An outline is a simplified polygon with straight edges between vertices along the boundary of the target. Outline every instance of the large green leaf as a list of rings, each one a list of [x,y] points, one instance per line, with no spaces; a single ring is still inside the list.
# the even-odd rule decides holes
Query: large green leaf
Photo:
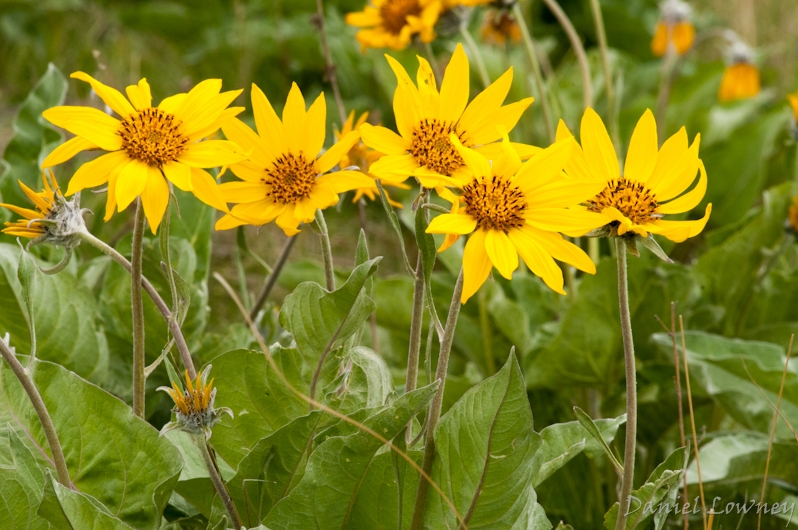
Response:
[[[160,523],[161,513],[178,478],[182,465],[178,451],[151,426],[133,415],[131,409],[121,401],[56,364],[38,360],[29,371],[51,416],[64,452],[71,480],[80,491],[97,499],[112,514],[131,526],[139,528],[157,528]],[[17,432],[25,432],[31,445],[40,448],[43,453],[47,453],[45,436],[37,417],[23,389],[5,362],[0,370],[2,413],[4,422],[10,422]]]
[[[62,104],[67,90],[67,80],[57,67],[50,63],[46,72],[30,92],[20,108],[13,125],[14,133],[3,154],[2,171],[0,175],[0,194],[4,202],[22,206],[28,204],[28,200],[17,184],[17,179],[34,189],[40,189],[41,182],[40,162],[63,136],[41,117],[41,113],[48,108]]]
[[[133,526],[128,525],[113,514],[96,499],[88,495],[61,485],[48,473],[44,494],[44,500],[38,513],[49,521],[54,529],[61,530],[74,530],[78,528],[88,530],[133,530]]]
[[[684,334],[691,380],[694,384],[694,389],[708,395],[718,402],[733,418],[743,426],[763,432],[770,432],[774,412],[771,403],[777,402],[786,356],[785,348],[770,343],[727,338],[703,332],[691,331]],[[794,367],[787,374],[780,408],[783,415],[793,425],[798,425],[798,375]],[[671,355],[672,347],[669,335],[663,333],[652,336],[654,341],[666,355]],[[779,438],[789,439],[794,437],[786,423],[780,419],[777,428]]]
[[[435,431],[436,458],[431,476],[442,488],[471,529],[540,529],[552,527],[546,518],[539,519],[541,511],[533,485],[540,462],[534,457],[542,443],[541,436],[533,431],[533,421],[522,373],[513,353],[499,372],[468,391],[442,418]],[[429,492],[426,524],[433,528],[458,526],[455,516],[434,492]]]
[[[41,501],[45,475],[31,452],[20,439],[14,431],[9,429],[8,433],[12,463],[12,467],[0,467],[0,516],[0,520],[10,528],[25,528],[31,530],[47,530],[50,526],[35,513]]]
[[[316,448],[308,461],[303,478],[287,497],[276,504],[263,523],[273,530],[344,529],[351,523],[352,510],[365,475],[377,452],[384,446],[383,442],[366,432],[358,431],[353,434],[329,437]],[[389,406],[362,422],[365,426],[389,440],[402,432],[407,423],[429,402],[438,387],[436,383],[404,395]]]
[[[374,302],[362,292],[366,280],[376,272],[380,257],[362,263],[354,269],[346,283],[332,293],[313,282],[302,283],[284,300],[280,313],[280,321],[284,328],[292,333],[298,350],[310,362],[317,362],[329,343],[343,341],[357,331],[365,319],[375,308]]]
[[[91,293],[67,270],[55,275],[45,275],[37,270],[33,273],[32,300],[37,338],[37,356],[42,359],[54,361],[96,383],[102,383],[108,370],[109,353],[105,335],[99,324],[97,305]],[[10,333],[11,344],[23,353],[28,353],[30,348],[30,337],[28,329],[28,314],[17,272],[20,249],[17,245],[0,243],[0,335]]]

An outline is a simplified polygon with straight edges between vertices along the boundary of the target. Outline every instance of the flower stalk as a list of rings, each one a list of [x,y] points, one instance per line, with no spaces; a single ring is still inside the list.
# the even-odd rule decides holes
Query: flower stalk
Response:
[[[274,266],[263,287],[259,293],[257,299],[250,312],[250,318],[254,320],[265,302],[278,279],[281,271],[285,265],[293,247],[297,240],[297,236],[292,236],[287,239]]]
[[[142,294],[142,266],[143,238],[145,219],[142,203],[140,199],[136,201],[136,209],[133,233],[131,261],[131,294],[133,337],[133,411],[136,416],[144,419],[145,411],[145,340],[144,317]]]
[[[53,423],[48,411],[39,392],[27,371],[18,360],[8,345],[0,338],[0,354],[10,367],[26,393],[39,419],[49,446],[57,473],[59,483],[65,487],[72,488],[64,454]],[[35,368],[35,364],[31,362],[31,367]]]
[[[626,377],[626,404],[627,412],[626,433],[620,503],[615,530],[625,530],[628,510],[625,505],[631,494],[633,485],[636,445],[637,409],[636,373],[632,330],[629,303],[627,269],[626,244],[622,237],[615,237],[617,259],[619,304]]]
[[[316,229],[320,239],[321,244],[324,267],[326,287],[328,291],[335,291],[335,281],[331,243],[328,228],[323,214],[321,210],[316,210],[315,221]]]
[[[421,250],[419,248],[416,268],[416,272],[413,295],[413,306],[411,318],[410,337],[406,375],[405,392],[409,392],[416,389],[418,376],[419,362],[422,336],[422,328],[425,293],[425,277],[422,268],[423,267]],[[412,433],[409,425],[406,431],[406,442],[409,444],[412,439]]]
[[[588,61],[583,44],[575,28],[567,15],[556,0],[543,0],[546,5],[554,15],[568,37],[577,60],[580,70],[583,88],[583,104],[585,108],[593,106],[593,91],[591,75]]]
[[[422,467],[423,472],[430,475],[434,461],[435,452],[434,437],[435,428],[441,415],[445,383],[450,355],[461,304],[464,276],[462,268],[455,284],[449,312],[447,319],[443,338],[441,342],[438,362],[435,377],[440,383],[431,403],[427,420],[427,426]],[[430,483],[422,477],[419,482],[410,530],[421,530],[423,523],[423,515]]]
[[[618,126],[616,118],[615,101],[615,95],[609,62],[607,38],[599,0],[590,0],[596,31],[598,41],[603,72],[605,78],[608,120],[610,125],[610,132],[614,145],[618,146]]]

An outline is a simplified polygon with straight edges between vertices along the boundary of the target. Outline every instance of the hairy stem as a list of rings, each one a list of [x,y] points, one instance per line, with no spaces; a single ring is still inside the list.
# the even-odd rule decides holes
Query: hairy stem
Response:
[[[168,307],[155,288],[145,277],[141,276],[141,285],[150,297],[163,317],[173,335],[179,353],[184,366],[189,372],[189,376],[195,380],[197,373],[191,355],[179,324],[170,311]],[[90,244],[110,257],[129,272],[132,272],[132,264],[121,254],[112,247],[94,236],[89,232],[84,230],[80,235],[82,240]]]
[[[583,103],[584,107],[592,107],[593,103],[593,90],[589,64],[583,44],[578,34],[566,13],[562,9],[557,0],[543,0],[544,2],[557,19],[569,39],[580,69],[583,87]]]
[[[317,210],[315,220],[322,248],[322,252],[324,267],[326,286],[327,291],[335,291],[335,281],[331,243],[328,230],[324,216],[321,210]]]
[[[607,109],[610,132],[614,144],[618,150],[618,134],[615,107],[615,96],[609,63],[608,48],[605,28],[599,0],[590,0],[598,40],[603,72],[606,88]]]
[[[136,416],[144,419],[145,411],[145,342],[144,316],[142,294],[142,268],[143,236],[145,225],[145,217],[141,200],[137,199],[132,243],[131,264],[131,295],[133,338],[133,411]]]
[[[427,427],[422,467],[424,474],[429,475],[432,469],[435,453],[434,439],[433,435],[442,410],[445,382],[454,334],[461,306],[461,299],[463,284],[463,273],[462,268],[456,282],[443,337],[440,347],[440,352],[435,377],[440,384],[430,406],[427,422]],[[412,521],[410,530],[421,530],[423,523],[423,517],[429,486],[427,480],[420,479],[416,497]]]
[[[460,25],[460,32],[470,51],[476,63],[478,72],[484,87],[486,88],[491,84],[489,75],[481,51],[468,30],[466,22]]]
[[[622,238],[615,237],[617,258],[619,303],[621,328],[623,341],[624,357],[626,377],[626,407],[627,411],[626,434],[620,504],[615,529],[622,530],[626,528],[626,524],[628,508],[627,503],[632,491],[635,463],[637,415],[637,397],[634,349],[629,304],[627,272],[626,246]]]
[[[422,254],[419,248],[416,269],[418,272],[414,284],[412,317],[411,315],[410,340],[407,363],[405,392],[415,391],[417,384],[420,352],[421,346],[423,316],[425,293],[425,277],[422,270]],[[409,444],[412,439],[411,422],[406,431],[406,443]]]
[[[550,143],[555,141],[555,131],[546,87],[542,76],[540,64],[534,42],[532,38],[523,13],[518,2],[513,5],[513,12],[521,30],[526,49],[531,63],[537,92],[539,95],[545,123]]]
[[[219,471],[215,460],[211,453],[208,444],[203,435],[199,435],[195,437],[195,441],[202,454],[204,462],[215,490],[222,501],[231,519],[231,526],[237,530],[243,526],[240,516],[223,479]]]
[[[9,365],[25,391],[32,404],[41,424],[49,446],[57,472],[59,483],[68,488],[72,488],[64,455],[54,425],[40,394],[28,373],[4,341],[0,339],[0,354]],[[35,363],[31,362],[29,368],[35,369]]]
[[[257,299],[250,312],[250,318],[254,320],[263,305],[267,299],[278,279],[281,271],[287,261],[293,247],[297,240],[297,236],[291,236],[286,241],[271,272],[259,294]]]

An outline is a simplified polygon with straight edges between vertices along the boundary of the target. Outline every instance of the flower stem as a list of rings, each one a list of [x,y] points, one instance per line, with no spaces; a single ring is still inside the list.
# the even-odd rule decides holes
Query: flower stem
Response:
[[[627,411],[626,434],[620,504],[615,529],[622,530],[626,528],[626,524],[628,508],[625,504],[632,493],[635,462],[636,442],[637,412],[636,374],[633,339],[629,304],[627,270],[626,246],[622,238],[615,237],[617,259],[620,318],[623,343],[626,378],[626,393]]]
[[[324,19],[323,0],[316,0],[317,12],[314,20],[319,30],[321,43],[326,63],[326,71],[327,77],[332,87],[341,122],[341,128],[346,121],[346,113],[337,78],[336,71],[329,46]]]
[[[441,344],[435,379],[441,382],[431,404],[428,417],[422,468],[423,472],[428,475],[431,473],[435,455],[434,436],[435,427],[440,417],[442,408],[445,382],[454,334],[461,306],[461,299],[463,284],[463,273],[462,268],[456,282],[443,337]],[[410,530],[421,530],[423,523],[423,515],[430,483],[421,477],[419,483]]]
[[[547,6],[555,16],[568,37],[580,68],[580,73],[582,78],[583,90],[583,103],[584,107],[592,107],[593,103],[593,92],[591,75],[588,61],[583,44],[578,34],[566,13],[562,9],[557,0],[543,0]]]
[[[287,239],[267,280],[260,292],[256,301],[250,312],[250,318],[254,320],[262,306],[265,302],[279,277],[281,271],[287,261],[293,247],[297,240],[297,236],[292,236]]]
[[[156,306],[166,322],[174,338],[184,366],[188,370],[189,375],[192,379],[196,378],[197,373],[189,350],[178,322],[172,315],[166,304],[154,287],[145,277],[141,276],[141,284]],[[87,231],[84,230],[80,235],[82,240],[90,244],[110,257],[129,272],[132,272],[132,265],[128,260],[111,246],[100,240]]]
[[[203,435],[199,435],[195,437],[195,442],[202,454],[204,462],[215,490],[222,501],[231,519],[230,523],[234,529],[239,529],[243,526],[240,516],[223,479],[217,467],[216,462],[209,449],[208,444]]]
[[[486,88],[491,84],[489,75],[481,51],[468,30],[466,22],[460,24],[460,32],[467,45],[469,48],[476,63],[478,72],[484,87]]]
[[[606,88],[607,110],[610,132],[614,145],[618,151],[618,125],[616,119],[614,86],[612,80],[609,62],[608,48],[605,28],[599,0],[590,0],[595,25]]]
[[[144,419],[145,411],[145,340],[144,318],[142,294],[142,268],[143,236],[145,225],[145,217],[141,200],[137,198],[133,234],[131,260],[131,295],[133,338],[133,411],[136,416]]]
[[[540,64],[534,42],[532,38],[523,13],[518,2],[513,5],[513,12],[521,30],[526,49],[531,63],[537,92],[540,97],[542,110],[544,115],[544,119],[550,143],[555,141],[555,131],[552,119],[552,114],[547,95],[547,91],[542,76]]]
[[[328,228],[323,214],[321,210],[316,211],[315,219],[322,248],[326,286],[327,291],[335,291],[335,280],[331,245]]]
[[[422,333],[423,316],[425,293],[425,277],[422,270],[422,254],[419,248],[416,269],[417,272],[414,284],[413,301],[413,306],[411,318],[410,337],[410,342],[408,352],[405,393],[415,390],[417,384]],[[406,443],[409,444],[412,438],[411,425],[409,425],[406,434]]]
[[[495,374],[496,370],[495,362],[492,349],[492,338],[490,320],[487,304],[486,293],[486,289],[480,289],[478,292],[478,306],[480,326],[481,330],[486,367],[486,375],[491,376]]]
[[[28,373],[4,341],[0,339],[0,354],[9,365],[25,391],[32,404],[41,424],[51,451],[60,484],[68,488],[72,488],[63,451],[56,433],[54,425],[40,394]],[[35,363],[31,362],[29,368],[35,369]]]

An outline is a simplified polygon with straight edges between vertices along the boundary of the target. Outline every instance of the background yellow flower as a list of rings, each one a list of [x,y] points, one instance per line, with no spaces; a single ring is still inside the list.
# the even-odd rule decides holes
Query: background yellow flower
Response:
[[[366,6],[362,12],[349,13],[346,17],[346,22],[351,25],[362,28],[356,35],[356,39],[361,45],[362,52],[368,47],[375,48],[390,48],[394,50],[400,50],[406,48],[410,42],[412,37],[417,34],[422,42],[429,43],[435,38],[434,27],[440,14],[442,7],[440,0],[372,0],[371,4]]]

